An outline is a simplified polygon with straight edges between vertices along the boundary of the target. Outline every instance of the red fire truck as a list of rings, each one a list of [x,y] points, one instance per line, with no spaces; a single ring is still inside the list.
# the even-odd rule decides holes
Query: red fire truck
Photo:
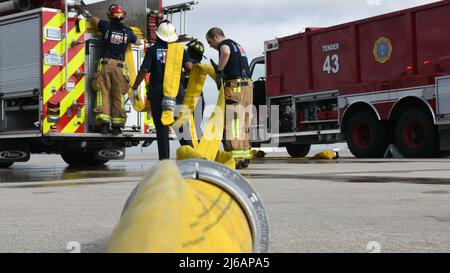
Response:
[[[32,1],[28,0],[0,0],[0,168],[9,167],[15,162],[28,162],[31,153],[59,153],[69,165],[98,165],[114,159],[124,159],[126,148],[144,143],[148,146],[155,137],[151,127],[151,118],[149,113],[137,113],[128,101],[126,107],[128,120],[123,134],[118,136],[98,134],[95,130],[95,116],[94,112],[95,96],[90,84],[102,52],[102,42],[95,29],[90,29],[85,19],[77,15],[71,7],[77,1],[53,0]],[[162,10],[160,0],[137,0],[117,1],[113,2],[122,4],[129,14],[126,24],[140,28],[146,37],[151,40]],[[108,6],[113,1],[103,1],[89,6],[92,14],[105,18]],[[137,70],[144,56],[144,46],[133,46],[134,59]]]
[[[308,153],[312,144],[326,144],[346,141],[351,152],[358,158],[378,158],[383,156],[390,144],[394,144],[399,152],[406,157],[435,157],[450,151],[450,1],[440,1],[435,3],[327,28],[311,28],[302,33],[265,42],[265,56],[253,61],[252,65],[256,106],[266,104],[271,108],[279,107],[280,115],[275,119],[269,117],[269,126],[280,130],[267,129],[270,140],[279,140],[279,145],[286,148],[291,156],[300,157]],[[265,140],[258,140],[255,144],[260,145]]]

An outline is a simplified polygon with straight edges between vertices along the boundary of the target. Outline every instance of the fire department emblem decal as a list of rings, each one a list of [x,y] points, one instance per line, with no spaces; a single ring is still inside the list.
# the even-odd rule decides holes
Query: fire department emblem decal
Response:
[[[373,52],[375,57],[376,61],[383,64],[389,61],[391,58],[392,53],[393,49],[391,42],[388,38],[384,37],[381,37],[376,41]]]

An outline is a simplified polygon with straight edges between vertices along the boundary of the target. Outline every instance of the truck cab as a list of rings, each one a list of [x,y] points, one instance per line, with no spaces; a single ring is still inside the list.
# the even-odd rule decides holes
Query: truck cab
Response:
[[[251,131],[252,141],[252,146],[255,147],[267,146],[272,148],[285,147],[289,155],[293,157],[304,157],[309,153],[311,146],[310,138],[305,140],[291,136],[280,134],[280,132],[292,130],[295,125],[293,117],[294,106],[290,103],[286,104],[284,100],[273,99],[268,97],[266,87],[266,79],[267,75],[266,68],[266,58],[262,56],[254,59],[250,64],[251,78],[253,82],[254,90],[254,105],[257,110],[257,115],[252,121]]]

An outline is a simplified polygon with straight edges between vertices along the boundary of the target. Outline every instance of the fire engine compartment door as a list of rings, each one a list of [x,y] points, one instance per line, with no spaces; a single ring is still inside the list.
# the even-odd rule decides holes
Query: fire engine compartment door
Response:
[[[450,125],[450,77],[439,77],[441,78],[437,78],[436,82],[437,104],[437,116],[440,123],[449,123]]]
[[[40,18],[40,14],[34,14],[27,17],[21,17],[3,21],[0,22],[0,92],[4,94],[30,92],[41,89],[41,51],[40,47],[41,43]]]

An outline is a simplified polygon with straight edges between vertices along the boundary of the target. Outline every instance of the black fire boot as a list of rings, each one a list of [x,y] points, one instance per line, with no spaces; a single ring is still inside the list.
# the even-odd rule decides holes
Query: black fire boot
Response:
[[[246,170],[249,166],[251,162],[251,160],[247,159],[245,159],[244,162],[244,167]]]
[[[122,134],[122,131],[120,127],[113,127],[112,130],[112,134],[116,136]]]
[[[105,124],[101,124],[98,129],[99,133],[104,134],[108,134],[110,133],[109,128],[109,124],[103,123]]]
[[[248,168],[248,162],[247,164],[246,160],[240,160],[236,162],[236,168],[237,170],[246,169]]]

